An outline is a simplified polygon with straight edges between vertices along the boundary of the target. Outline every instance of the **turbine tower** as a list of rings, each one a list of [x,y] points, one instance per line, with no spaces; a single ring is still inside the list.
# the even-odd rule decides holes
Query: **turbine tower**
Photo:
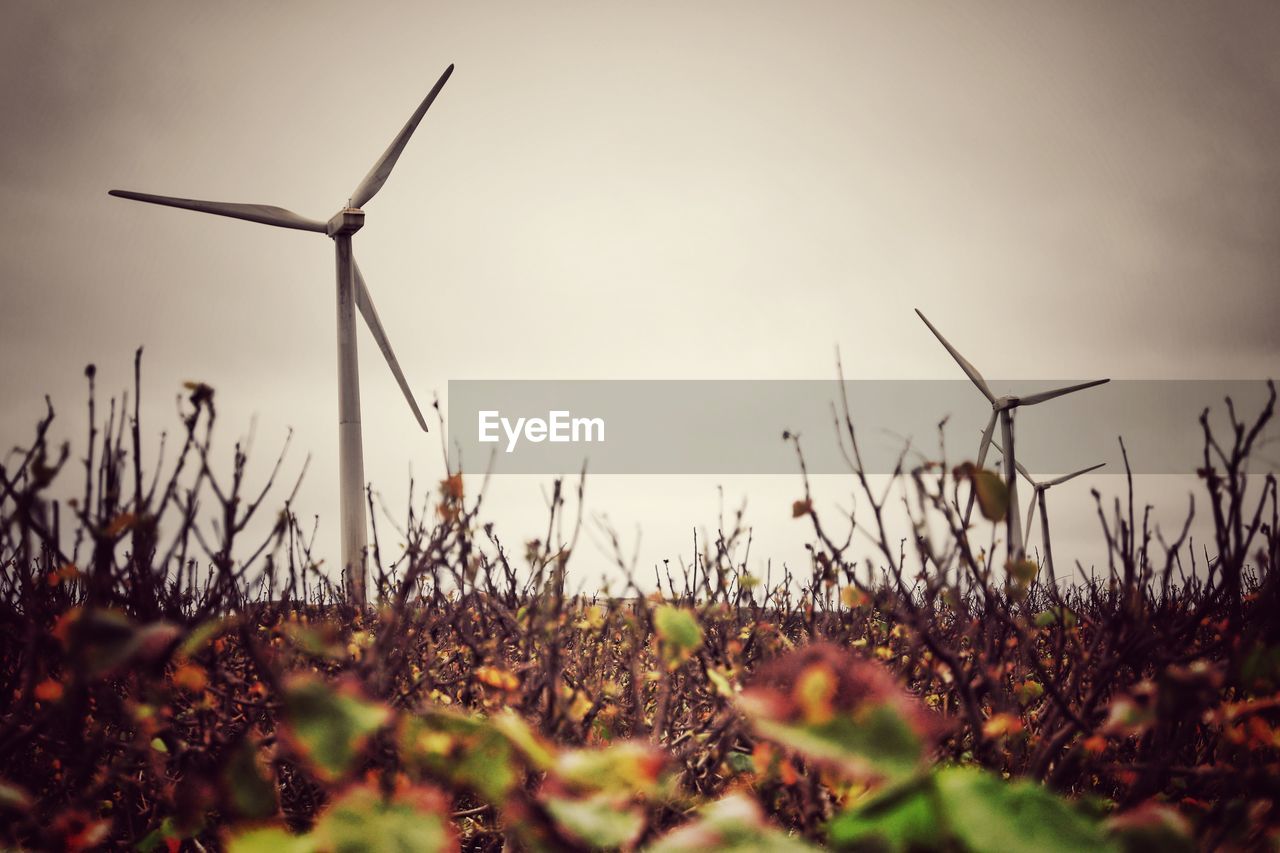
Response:
[[[1016,560],[1021,559],[1025,553],[1016,488],[1017,483],[1013,416],[1018,407],[1038,404],[1077,391],[1107,383],[1109,379],[1096,380],[1037,393],[1024,397],[1008,395],[997,398],[977,369],[956,350],[918,308],[914,310],[992,406],[992,413],[983,433],[976,464],[982,467],[991,443],[997,419],[1000,423],[1004,446],[1009,449],[1004,455],[1005,480],[1009,498],[1009,506],[1006,518],[1010,558]],[[973,505],[975,492],[971,491],[964,518],[966,525]]]
[[[327,222],[311,219],[282,208],[268,205],[218,202],[163,196],[111,189],[112,196],[246,220],[269,225],[324,234],[334,240],[337,284],[337,329],[341,543],[344,579],[350,601],[360,607],[365,604],[365,553],[367,545],[367,524],[363,496],[364,480],[355,312],[359,311],[382,352],[420,427],[426,432],[427,425],[394,354],[352,252],[352,236],[364,225],[364,207],[384,185],[403,149],[454,70],[449,66],[352,194],[346,205]]]
[[[1102,462],[1047,481],[1036,481],[1021,463],[1015,463],[1016,469],[1034,490],[1027,513],[1026,528],[1032,527],[1035,514],[1038,505],[1040,513],[1042,538],[1045,555],[1044,565],[1051,583],[1056,585],[1056,577],[1054,572],[1050,538],[1050,533],[1045,492],[1052,487],[1064,483],[1077,477],[1104,467],[1106,463]],[[1003,455],[1003,450],[999,444],[993,442],[993,446]]]

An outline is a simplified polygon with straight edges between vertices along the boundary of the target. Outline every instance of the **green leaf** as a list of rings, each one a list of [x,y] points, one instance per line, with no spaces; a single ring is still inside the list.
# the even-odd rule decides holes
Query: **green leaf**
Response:
[[[346,790],[320,815],[313,829],[304,835],[293,835],[279,827],[263,827],[251,829],[232,836],[228,846],[229,853],[401,853],[405,851],[437,851],[458,849],[444,814],[445,802],[438,792],[420,788],[399,792],[389,802],[372,786],[360,785]]]
[[[211,619],[204,621],[188,632],[178,648],[178,655],[185,657],[193,657],[214,639],[235,624],[235,616],[216,619]]]
[[[650,744],[640,741],[624,741],[602,749],[582,749],[567,751],[558,756],[553,772],[560,781],[571,788],[581,791],[601,791],[653,796],[662,794],[668,786],[662,785],[666,759],[665,754]]]
[[[931,777],[925,777],[911,783],[898,786],[836,817],[828,826],[829,841],[836,848],[856,847],[893,850],[938,849],[944,847],[945,839],[934,802]]]
[[[1022,853],[1065,853],[1082,850],[1100,853],[1119,850],[1118,846],[1104,835],[1101,828],[1084,817],[1070,804],[1039,784],[1027,781],[1006,782],[991,774],[970,768],[949,768],[938,772],[935,777],[939,800],[945,812],[946,824],[957,839],[975,853]]]
[[[1003,479],[994,472],[983,469],[973,469],[970,473],[980,510],[985,518],[994,523],[1003,520],[1008,512],[1009,500],[1008,489]]]
[[[400,740],[405,761],[436,779],[471,789],[494,805],[501,805],[520,778],[514,750],[506,735],[490,722],[478,716],[442,711],[432,711],[416,717],[406,718],[401,727]]]
[[[1020,703],[1025,706],[1030,704],[1041,698],[1045,694],[1045,689],[1041,683],[1032,679],[1028,679],[1020,684],[1015,689],[1015,693]]]
[[[1025,587],[1033,581],[1039,572],[1039,567],[1037,563],[1028,559],[1023,559],[1009,562],[1006,567],[1010,575],[1018,585]]]
[[[939,770],[890,790],[837,817],[829,826],[830,840],[834,846],[865,848],[874,844],[894,850],[917,849],[961,849],[978,853],[1066,853],[1085,849],[1095,853],[1118,853],[1119,847],[1104,834],[1100,826],[1044,787],[1029,781],[1007,782],[992,774],[975,768],[952,767]]]
[[[1049,627],[1055,624],[1061,623],[1063,627],[1071,628],[1077,624],[1076,616],[1072,611],[1064,607],[1053,607],[1039,613],[1035,616],[1034,623],[1036,627],[1041,628]]]
[[[549,797],[543,803],[558,825],[570,835],[594,849],[614,849],[633,844],[643,830],[645,823],[644,816],[629,801],[628,796],[602,793],[583,798]]]
[[[875,662],[856,657],[849,649],[820,641],[772,660],[760,668],[735,702],[760,736],[801,754],[804,759],[840,775],[860,781],[903,778],[919,772],[936,724],[915,698],[905,693],[893,675]]]
[[[167,849],[170,842],[182,841],[197,836],[205,824],[202,818],[192,825],[186,828],[181,827],[176,819],[171,816],[163,819],[159,825],[140,840],[134,848],[140,853],[150,853],[163,847]]]
[[[706,671],[707,677],[718,694],[725,698],[731,699],[735,697],[737,693],[733,684],[728,675],[716,667],[708,667]]]
[[[747,704],[748,711],[759,734],[799,753],[806,758],[841,770],[856,777],[875,775],[894,780],[909,776],[920,767],[924,745],[921,739],[895,710],[887,705],[871,705],[853,715],[840,714],[821,724],[782,721],[751,713],[751,705]]]
[[[490,718],[490,724],[509,741],[516,750],[535,771],[547,771],[555,760],[555,749],[546,743],[529,725],[510,708],[505,708]]]
[[[370,735],[387,723],[391,716],[388,707],[364,699],[354,681],[331,686],[306,674],[290,679],[284,690],[285,719],[287,724],[284,731],[296,749],[308,762],[312,770],[327,781],[332,781],[346,773],[363,749]]]
[[[703,640],[702,633],[694,613],[686,608],[663,605],[656,609],[653,616],[654,628],[659,641],[660,653],[670,669],[674,669],[691,658],[702,645]]]
[[[789,835],[766,821],[758,803],[744,794],[736,793],[703,807],[696,820],[669,833],[647,849],[649,853],[705,853],[710,850],[744,853],[810,853],[819,849],[800,839]]]
[[[408,851],[427,853],[457,848],[443,814],[444,800],[434,793],[420,789],[399,794],[391,801],[385,801],[374,787],[360,786],[349,791],[338,799],[321,816],[310,836],[315,838],[318,848],[335,853],[402,853]]]
[[[331,660],[340,660],[348,656],[340,627],[332,621],[324,620],[312,623],[304,623],[294,620],[281,623],[280,631],[297,650],[313,657]]]
[[[137,842],[135,849],[139,853],[150,853],[165,844],[168,838],[179,838],[174,826],[173,818],[167,817],[162,820],[160,825]]]
[[[227,849],[229,853],[311,853],[319,849],[315,839],[308,836],[297,836],[280,827],[258,827],[239,832],[229,839]]]
[[[236,744],[222,773],[223,789],[231,812],[238,817],[248,819],[261,819],[274,815],[278,808],[278,799],[275,785],[265,764],[259,757],[257,742],[245,736]]]

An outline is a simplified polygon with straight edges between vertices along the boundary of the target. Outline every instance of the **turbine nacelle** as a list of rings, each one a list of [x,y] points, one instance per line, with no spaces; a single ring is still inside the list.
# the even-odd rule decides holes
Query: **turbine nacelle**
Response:
[[[326,225],[326,232],[329,237],[334,238],[341,236],[349,236],[357,232],[363,227],[365,214],[361,208],[346,207],[333,216]]]

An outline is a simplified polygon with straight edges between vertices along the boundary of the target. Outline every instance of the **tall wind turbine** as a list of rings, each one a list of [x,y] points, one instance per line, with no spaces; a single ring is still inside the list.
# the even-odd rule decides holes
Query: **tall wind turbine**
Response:
[[[354,314],[358,309],[384,356],[420,427],[426,432],[427,425],[394,354],[352,252],[352,237],[364,223],[364,207],[381,189],[415,130],[454,70],[449,66],[352,194],[346,205],[327,222],[311,219],[282,208],[268,205],[218,202],[163,196],[111,189],[112,196],[246,220],[279,227],[321,233],[333,239],[336,249],[340,492],[341,496],[341,544],[344,576],[350,600],[361,607],[365,602],[365,553],[367,545],[367,526],[363,496],[364,482],[357,347]]]
[[[1041,403],[1054,398],[1109,382],[1109,379],[1096,380],[1037,393],[1023,397],[1010,395],[996,397],[979,371],[956,350],[918,308],[914,310],[992,406],[992,413],[983,433],[976,464],[982,467],[991,443],[997,419],[1000,423],[1004,446],[1009,450],[1004,455],[1005,480],[1009,498],[1009,507],[1007,515],[1007,533],[1011,559],[1021,559],[1024,553],[1023,535],[1017,498],[1017,484],[1013,417],[1017,408]],[[974,495],[972,490],[964,518],[966,523],[973,505]]]
[[[1034,490],[1027,513],[1026,528],[1032,527],[1037,507],[1039,507],[1041,523],[1041,532],[1045,556],[1044,565],[1052,585],[1057,583],[1053,565],[1047,507],[1045,495],[1048,489],[1105,466],[1105,462],[1096,464],[1059,477],[1044,481],[1036,481],[1021,463],[1015,462],[1016,469]],[[1003,450],[999,444],[993,442],[993,446],[1003,455]]]

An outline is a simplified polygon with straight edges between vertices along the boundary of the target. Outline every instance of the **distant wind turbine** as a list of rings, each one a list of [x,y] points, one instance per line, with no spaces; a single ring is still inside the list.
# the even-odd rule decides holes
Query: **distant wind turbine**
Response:
[[[341,506],[341,544],[344,576],[350,600],[359,606],[365,603],[365,553],[367,545],[367,526],[363,496],[364,482],[357,346],[354,313],[357,307],[382,352],[420,427],[426,432],[427,425],[394,354],[352,252],[352,236],[364,223],[364,207],[384,185],[406,144],[454,70],[449,66],[353,193],[346,206],[326,222],[310,219],[285,209],[268,205],[217,202],[170,197],[122,190],[110,190],[112,196],[197,211],[281,227],[325,234],[335,241],[337,280],[337,341],[339,394],[339,450]]]
[[[1057,583],[1053,565],[1047,507],[1045,493],[1048,489],[1105,466],[1104,462],[1046,481],[1036,481],[1021,463],[1015,463],[1016,469],[1033,488],[1033,493],[1027,513],[1026,527],[1031,528],[1038,504],[1040,512],[1041,528],[1045,559],[1044,566],[1052,585]],[[998,443],[992,442],[997,451],[1003,453],[1002,447]]]
[[[1003,442],[1009,452],[1004,454],[1005,479],[1009,500],[1007,523],[1010,556],[1014,559],[1021,559],[1024,554],[1023,536],[1017,497],[1017,482],[1013,420],[1015,410],[1021,406],[1035,405],[1060,396],[1109,382],[1109,379],[1096,380],[1020,397],[1010,395],[996,397],[978,370],[956,350],[918,308],[914,310],[970,379],[992,405],[992,413],[984,431],[976,463],[979,468],[983,466],[998,418],[1000,422]],[[974,494],[971,490],[969,503],[964,517],[966,524],[973,504]]]

